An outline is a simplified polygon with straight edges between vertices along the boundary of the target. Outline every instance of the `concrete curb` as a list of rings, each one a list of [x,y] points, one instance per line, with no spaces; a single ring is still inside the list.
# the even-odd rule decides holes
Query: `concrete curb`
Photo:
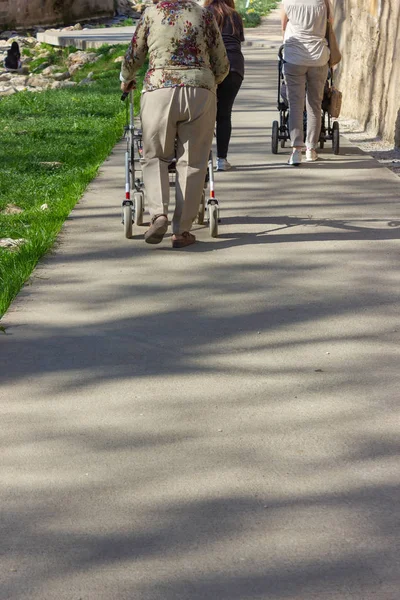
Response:
[[[37,34],[37,38],[39,42],[46,43],[53,46],[59,46],[63,47],[72,46],[82,50],[90,48],[98,48],[105,44],[109,45],[129,43],[137,26],[130,26],[128,27],[107,28],[97,29],[91,29],[79,31],[69,31],[49,30]]]

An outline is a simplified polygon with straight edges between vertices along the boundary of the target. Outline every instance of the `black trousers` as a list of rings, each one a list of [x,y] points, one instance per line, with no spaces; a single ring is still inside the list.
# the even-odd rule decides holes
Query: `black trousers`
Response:
[[[231,121],[231,115],[234,102],[237,94],[241,86],[243,79],[240,74],[234,71],[230,71],[228,75],[221,84],[218,85],[217,92],[217,107],[216,126],[217,158],[225,158],[227,157],[232,128]]]

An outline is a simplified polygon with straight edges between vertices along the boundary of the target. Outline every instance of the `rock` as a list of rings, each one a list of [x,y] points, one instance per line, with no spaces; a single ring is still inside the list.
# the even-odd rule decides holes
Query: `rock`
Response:
[[[7,47],[8,49],[9,43],[8,45],[8,40],[4,40],[0,39],[0,48],[5,47]]]
[[[49,58],[51,55],[50,51],[46,50],[43,50],[38,53],[37,58]]]
[[[122,63],[124,59],[124,56],[119,56],[121,57],[117,57],[114,61],[114,63]]]
[[[70,54],[67,59],[67,64],[71,66],[74,65],[79,65],[81,66],[85,64],[96,62],[99,58],[97,54],[93,52],[77,51],[77,52]]]
[[[133,16],[134,13],[138,11],[135,10],[136,3],[137,5],[137,0],[133,1],[127,0],[117,0],[116,7],[117,16],[118,15]]]
[[[57,168],[63,165],[63,163],[58,161],[43,161],[39,163],[43,167],[52,169],[53,168]],[[47,208],[47,205],[46,206]]]
[[[10,203],[11,204],[7,204],[7,205],[3,211],[2,210],[1,214],[8,215],[19,214],[23,212],[23,210],[19,207],[15,205]]]
[[[77,24],[73,26],[73,30],[76,31],[81,31],[83,28],[81,24],[79,23],[77,23]]]
[[[77,63],[69,66],[69,72],[71,76],[77,72],[81,67],[83,65],[81,65]]]
[[[71,81],[64,81],[62,82],[58,82],[56,83],[61,83],[61,87],[64,88],[70,88],[74,87],[78,85],[77,82]]]
[[[8,43],[10,46],[12,42],[16,42],[18,43],[20,47],[24,48],[25,47],[33,47],[38,43],[36,39],[30,36],[29,36],[15,35],[17,36],[13,36],[8,39]]]
[[[27,241],[26,240],[22,238],[18,239],[6,238],[1,238],[0,241],[0,247],[13,248],[15,248],[25,243]]]
[[[7,40],[13,36],[16,36],[18,32],[14,31],[7,30],[0,33],[0,39]]]
[[[30,36],[26,37],[21,37],[19,42],[22,47],[34,48],[35,47],[39,44],[38,39],[37,41],[35,37]]]
[[[42,70],[42,75],[45,76],[55,76],[56,72],[58,72],[60,71],[60,67],[55,65],[51,65]]]
[[[5,96],[9,96],[14,94],[17,90],[14,89],[16,88],[11,87],[0,89],[0,95],[1,97]]]
[[[0,74],[0,82],[10,81],[12,74],[8,72],[5,72]]]
[[[43,71],[47,69],[50,65],[50,63],[48,62],[44,62],[33,70],[34,73],[38,73]]]
[[[68,69],[71,75],[80,69],[83,65],[96,62],[100,56],[93,52],[79,51],[68,56],[67,61]]]
[[[54,79],[56,82],[60,82],[68,79],[71,77],[71,73],[68,71],[66,71],[62,73],[57,73],[54,75]]]
[[[52,82],[50,80],[39,75],[35,76],[32,76],[28,78],[27,83],[26,81],[27,86],[35,88],[45,88],[49,86]]]
[[[25,76],[18,75],[11,78],[10,83],[14,86],[25,86],[27,81],[27,77]]]
[[[78,85],[77,82],[69,81],[54,81],[51,86],[51,89],[57,89],[70,88],[74,87]]]

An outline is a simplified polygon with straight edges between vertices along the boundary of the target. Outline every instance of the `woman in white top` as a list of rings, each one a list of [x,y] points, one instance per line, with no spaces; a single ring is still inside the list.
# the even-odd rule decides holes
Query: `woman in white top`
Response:
[[[321,125],[321,107],[325,83],[328,73],[328,64],[330,53],[326,38],[327,19],[332,20],[332,12],[329,0],[283,0],[282,7],[282,27],[284,34],[284,71],[287,87],[289,106],[289,125],[290,135],[293,151],[288,163],[296,166],[300,164],[304,147],[303,128],[303,119],[304,105],[306,101],[307,118],[306,161],[316,161],[318,157],[315,149],[319,140]]]

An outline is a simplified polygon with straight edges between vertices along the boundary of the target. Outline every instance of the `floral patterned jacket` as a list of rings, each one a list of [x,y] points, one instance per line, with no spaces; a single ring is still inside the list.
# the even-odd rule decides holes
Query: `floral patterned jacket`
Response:
[[[210,11],[203,9],[195,0],[165,0],[146,8],[139,22],[121,67],[121,81],[128,82],[134,80],[136,72],[144,64],[147,54],[149,54],[149,67],[144,80],[143,91],[151,91],[159,88],[189,86],[204,88],[215,91],[216,86],[225,78],[229,71],[229,63],[222,37],[214,18]]]

